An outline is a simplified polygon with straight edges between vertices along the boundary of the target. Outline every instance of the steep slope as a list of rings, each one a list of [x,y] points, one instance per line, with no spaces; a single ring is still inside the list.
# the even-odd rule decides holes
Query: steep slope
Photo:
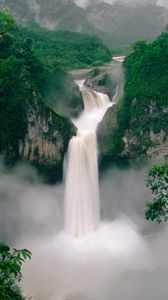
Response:
[[[153,4],[139,5],[132,5],[115,3],[112,5],[105,3],[100,3],[97,7],[97,5],[90,6],[88,9],[88,18],[92,23],[97,30],[98,28],[100,32],[99,34],[104,40],[114,48],[128,49],[133,42],[139,39],[144,39],[151,40],[155,38],[161,32],[168,21],[168,12],[165,8],[157,6]]]
[[[25,28],[24,32],[32,41],[33,45],[33,49],[35,53],[42,62],[46,64],[52,69],[55,65],[59,67],[64,70],[69,70],[82,68],[86,68],[94,66],[103,64],[111,61],[111,52],[107,46],[98,38],[87,34],[83,34],[66,30],[60,30],[50,31],[46,29],[42,28],[38,26],[32,26],[31,29]]]
[[[57,114],[49,107],[43,103],[40,103],[34,99],[31,103],[26,103],[24,109],[25,114],[24,119],[24,123],[26,123],[25,129],[25,133],[23,138],[18,140],[18,147],[15,152],[11,145],[7,150],[6,154],[16,162],[17,159],[29,162],[36,166],[40,172],[40,173],[44,175],[47,181],[54,182],[62,176],[62,171],[63,161],[64,155],[67,149],[69,141],[72,136],[76,135],[76,129],[68,118],[66,118]]]
[[[109,159],[134,158],[142,156],[147,157],[155,157],[157,156],[165,160],[168,156],[168,94],[167,90],[168,82],[168,71],[167,67],[168,61],[168,33],[166,32],[161,34],[155,42],[148,44],[143,41],[137,42],[134,46],[134,51],[126,58],[124,63],[126,79],[124,91],[124,96],[117,107],[115,108],[116,112],[114,112],[114,108],[108,111],[99,127],[98,133],[100,146],[102,155],[105,159]],[[107,138],[107,133],[109,134]]]
[[[135,1],[129,1],[129,3],[121,2],[115,2],[111,4],[99,1],[90,1],[90,4],[85,8],[80,7],[71,0],[62,1],[56,0],[51,0],[47,1],[41,0],[17,0],[13,1],[9,0],[0,0],[0,7],[9,6],[13,14],[23,23],[28,23],[32,21],[50,29],[66,29],[85,33],[94,34],[101,38],[113,48],[113,51],[128,51],[130,48],[130,44],[136,40],[141,39],[153,40],[163,29],[168,22],[168,8],[157,5],[155,0],[140,2],[134,4]]]
[[[37,166],[47,178],[49,180],[54,180],[61,176],[63,159],[64,154],[67,148],[68,143],[71,137],[76,134],[76,130],[72,123],[65,117],[58,115],[52,108],[48,106],[46,96],[46,89],[49,84],[49,77],[53,78],[53,71],[46,67],[35,55],[32,49],[32,45],[30,40],[15,23],[8,14],[0,13],[0,20],[1,29],[0,34],[0,123],[0,154],[4,155],[7,164],[13,165],[18,161],[22,160],[30,162]],[[52,88],[55,90],[55,86]],[[60,86],[59,84],[56,89]]]

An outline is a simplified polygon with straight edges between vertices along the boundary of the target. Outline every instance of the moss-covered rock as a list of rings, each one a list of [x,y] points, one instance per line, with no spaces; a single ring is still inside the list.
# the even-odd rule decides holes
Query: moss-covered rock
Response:
[[[114,61],[113,61],[105,66],[104,66],[100,68],[95,68],[90,72],[88,74],[84,84],[95,91],[107,94],[111,100],[115,94],[117,89],[118,89],[118,95],[120,98],[123,94],[124,75],[123,70],[122,63]]]
[[[112,97],[115,93],[116,85],[112,80],[110,77],[110,75],[105,69],[95,68],[89,73],[84,83],[85,85],[91,89],[96,91],[97,92],[108,94],[108,95],[111,99]]]
[[[53,108],[59,113],[66,116],[71,117],[77,117],[82,111],[84,107],[83,102],[82,95],[80,91],[79,92],[79,88],[75,83],[71,75],[62,70],[58,67],[57,67],[47,79],[46,87],[45,92],[45,99],[49,104],[52,108]]]

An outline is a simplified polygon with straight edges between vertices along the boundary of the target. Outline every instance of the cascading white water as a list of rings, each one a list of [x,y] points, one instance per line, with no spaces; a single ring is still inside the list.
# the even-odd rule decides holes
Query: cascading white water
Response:
[[[139,287],[139,278],[141,283],[144,268],[150,270],[153,265],[148,244],[141,234],[139,234],[135,224],[133,224],[129,218],[122,216],[118,217],[114,220],[107,222],[100,222],[99,209],[99,191],[98,176],[97,155],[96,128],[108,107],[114,103],[117,96],[118,88],[111,104],[106,95],[93,92],[85,87],[80,81],[79,83],[84,98],[85,110],[77,120],[73,120],[74,124],[78,127],[78,132],[77,136],[72,138],[70,142],[66,164],[65,217],[65,230],[51,236],[50,228],[46,239],[36,236],[31,247],[33,254],[33,263],[28,264],[24,273],[25,283],[25,290],[28,295],[35,295],[35,299],[47,300],[73,300],[77,299],[86,300],[105,300],[110,299],[119,300],[123,299],[124,292],[119,298],[116,293],[123,288],[127,276],[131,283],[128,288],[134,296],[125,299],[135,299],[134,286],[137,282]],[[48,223],[55,224],[50,218]],[[144,276],[145,280],[147,275],[145,270]],[[138,278],[137,276],[139,270],[141,272]],[[128,194],[124,200],[128,200]],[[131,183],[128,179],[127,183]],[[59,212],[59,204],[57,208]],[[108,205],[107,209],[111,209]]]
[[[84,112],[77,120],[73,120],[74,124],[77,126],[78,130],[77,136],[73,137],[70,142],[69,145],[65,178],[66,183],[65,186],[65,231],[74,236],[80,236],[89,233],[97,228],[100,220],[99,203],[98,165],[98,157],[96,133],[96,129],[99,122],[100,122],[108,107],[112,105],[107,95],[92,91],[83,85],[83,81],[79,81],[78,84],[83,95],[84,107]]]

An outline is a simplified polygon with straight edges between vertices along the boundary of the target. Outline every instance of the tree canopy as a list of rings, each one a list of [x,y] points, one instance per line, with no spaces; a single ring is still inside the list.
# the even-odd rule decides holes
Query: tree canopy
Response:
[[[24,28],[16,22],[10,15],[7,10],[0,11],[0,108],[0,154],[5,149],[13,149],[17,152],[19,145],[19,140],[23,139],[26,133],[27,120],[26,117],[26,104],[34,100],[45,102],[51,106],[55,103],[54,109],[57,107],[62,107],[65,101],[68,107],[74,106],[78,101],[75,90],[73,88],[73,82],[69,75],[64,70],[89,66],[103,63],[108,61],[112,58],[110,51],[98,38],[87,35],[65,31],[50,31],[46,29],[42,29],[37,26],[32,26],[31,29]],[[16,155],[14,155],[13,160],[16,160]]]
[[[124,95],[117,106],[117,127],[109,139],[109,150],[112,158],[120,156],[124,148],[124,144],[123,139],[125,135],[128,138],[129,148],[127,152],[131,157],[136,157],[142,154],[146,155],[149,148],[154,148],[157,144],[157,135],[164,134],[165,140],[168,133],[168,93],[167,89],[168,85],[168,32],[164,31],[152,44],[142,40],[135,43],[131,53],[124,59],[125,78]]]
[[[82,68],[86,68],[94,66],[98,66],[111,61],[112,54],[108,47],[101,41],[98,37],[71,31],[65,30],[60,30],[50,31],[46,29],[38,27],[37,25],[33,25],[29,28],[25,28],[23,29],[27,37],[31,38],[33,46],[34,52],[43,63],[51,67],[52,68],[54,64],[65,70],[77,69]]]
[[[6,33],[13,30],[14,29],[16,25],[15,21],[10,15],[7,9],[4,9],[2,13],[0,13],[0,37],[1,37]]]
[[[25,249],[18,250],[16,249],[11,250],[5,243],[0,243],[0,299],[3,300],[23,300],[24,298],[18,285],[22,278],[22,276],[21,269],[23,264],[27,259],[31,259],[31,253],[29,250]]]
[[[153,197],[153,201],[149,200],[146,205],[146,211],[145,213],[146,219],[150,220],[155,221],[158,223],[160,223],[168,220],[168,162],[162,165],[156,165],[152,167],[149,171],[147,181],[147,185],[151,190]]]

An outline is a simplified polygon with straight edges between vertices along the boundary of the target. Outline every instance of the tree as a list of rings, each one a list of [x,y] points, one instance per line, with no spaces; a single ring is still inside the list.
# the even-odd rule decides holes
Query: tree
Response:
[[[156,165],[152,167],[149,171],[147,181],[147,185],[151,190],[154,197],[153,201],[148,201],[146,205],[145,217],[149,220],[155,221],[158,223],[160,223],[168,220],[168,162],[163,165]]]
[[[133,44],[133,48],[134,52],[141,53],[146,49],[148,45],[147,46],[147,41],[143,40],[140,40],[138,41]]]
[[[11,17],[8,10],[6,9],[5,9],[1,12],[0,13],[0,38],[6,33],[13,30],[16,26],[15,20]]]
[[[21,269],[22,265],[26,260],[27,259],[31,259],[31,253],[29,250],[25,249],[18,250],[16,249],[10,250],[10,248],[4,243],[0,243],[0,299],[3,300],[22,300],[24,299],[21,292],[20,288],[18,287],[18,283],[20,282],[22,278]]]

